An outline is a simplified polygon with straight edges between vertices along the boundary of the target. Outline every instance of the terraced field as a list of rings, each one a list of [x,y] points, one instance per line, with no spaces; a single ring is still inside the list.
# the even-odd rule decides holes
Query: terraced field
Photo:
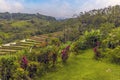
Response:
[[[52,38],[62,35],[62,32],[55,32],[57,33],[45,34],[37,36],[34,36],[29,39],[22,40],[17,42],[7,43],[9,44],[4,44],[1,46],[0,47],[0,55],[14,54],[15,53],[19,51],[20,50],[21,50],[32,47],[33,45],[37,45],[38,43],[38,45],[42,43],[40,42],[44,42],[47,38],[48,41],[51,37]]]
[[[29,39],[34,40],[38,42],[42,42],[46,40],[46,39],[49,40],[50,38],[54,38],[62,35],[64,34],[61,32],[54,32],[56,33],[45,34],[37,36],[32,37]]]
[[[18,51],[23,49],[28,48],[37,43],[37,42],[34,41],[29,39],[30,40],[25,40],[24,42],[18,41],[20,42],[16,42],[16,44],[12,45],[14,44],[9,43],[9,45],[7,45],[5,44],[0,47],[0,55],[14,54],[14,53],[18,52]]]

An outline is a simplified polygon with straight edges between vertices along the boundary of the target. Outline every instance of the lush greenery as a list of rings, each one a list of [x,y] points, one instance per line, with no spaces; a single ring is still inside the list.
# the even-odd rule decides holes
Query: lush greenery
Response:
[[[56,20],[54,17],[42,15],[38,13],[34,14],[20,13],[12,13],[7,12],[3,13],[0,13],[0,19],[11,20],[11,19],[20,20],[29,20],[35,18],[46,20]]]
[[[73,53],[74,52],[79,53],[80,50],[85,50],[86,49],[95,47],[96,42],[99,41],[100,41],[101,35],[100,30],[92,30],[89,32],[87,31],[83,34],[85,35],[80,36],[80,38],[72,44]]]
[[[90,49],[85,51],[84,50],[83,54],[75,56],[73,55],[71,55],[66,64],[61,64],[60,62],[57,66],[57,69],[54,69],[45,75],[40,78],[35,79],[38,80],[68,80],[66,79],[71,80],[115,80],[113,79],[117,80],[117,79],[119,80],[119,75],[120,77],[119,71],[120,73],[119,65],[115,65],[108,63],[100,61],[97,61],[93,59],[94,54],[92,50]]]
[[[55,21],[57,20],[53,17],[46,16],[39,14],[32,14],[16,13],[0,13],[0,43],[6,43],[11,42],[17,40],[28,38],[32,36],[44,34],[50,33],[54,32],[61,31],[63,26],[61,28],[62,23],[61,25],[61,22]],[[8,17],[11,16],[12,16],[12,18]]]
[[[119,27],[120,25],[119,17],[120,17],[119,11],[120,7],[119,5],[117,5],[112,7],[110,6],[108,7],[103,9],[93,10],[86,12],[81,12],[79,16],[78,14],[76,18],[74,18],[57,21],[52,17],[42,15],[38,13],[37,14],[33,14],[17,13],[11,13],[11,14],[7,12],[5,13],[1,13],[0,16],[0,29],[3,34],[8,36],[2,37],[1,38],[0,42],[2,41],[3,43],[12,41],[18,39],[22,39],[31,36],[47,33],[55,32],[59,31],[63,31],[64,29],[64,37],[60,38],[65,41],[70,40],[72,41],[78,39],[79,36],[83,34],[87,29],[87,31],[91,31],[91,29],[100,29],[105,32],[103,36],[107,35],[106,31],[107,29],[107,31],[116,27]],[[12,19],[11,17],[12,15]],[[107,28],[104,28],[105,27]]]
[[[120,74],[119,76],[120,70],[119,71],[120,61],[120,21],[119,19],[120,15],[120,11],[119,13],[120,6],[119,5],[115,6],[102,9],[94,10],[87,12],[81,12],[80,15],[75,18],[68,19],[59,21],[53,20],[53,18],[50,20],[46,18],[39,18],[38,13],[37,15],[33,14],[29,15],[30,14],[25,14],[24,19],[22,14],[20,14],[9,21],[9,20],[10,19],[3,15],[1,22],[0,20],[0,44],[13,41],[18,39],[18,40],[26,38],[30,38],[32,36],[38,37],[41,33],[42,34],[48,33],[51,38],[54,35],[49,34],[50,33],[59,31],[63,33],[63,35],[61,35],[55,36],[58,38],[52,38],[47,39],[45,35],[42,37],[46,40],[41,41],[41,43],[32,45],[30,50],[26,48],[17,52],[16,53],[16,54],[0,56],[0,71],[1,69],[0,75],[1,73],[0,78],[4,80],[13,79],[11,80],[21,79],[19,80],[24,79],[29,80],[30,78],[33,79],[39,80],[39,78],[44,80],[44,79],[48,80],[52,79],[52,80],[56,79],[60,80],[69,79],[68,74],[72,75],[74,76],[70,76],[71,80],[75,79],[94,80],[98,79],[99,80],[106,80],[119,79]],[[21,60],[24,56],[28,60],[24,66]],[[68,61],[64,61],[63,60],[63,54],[65,55],[66,52],[67,56],[66,60],[68,59]],[[55,73],[53,73],[57,70],[59,70]],[[4,49],[1,49],[1,53],[2,51]],[[4,14],[8,14],[10,13],[6,13]],[[69,48],[71,49],[66,49]]]

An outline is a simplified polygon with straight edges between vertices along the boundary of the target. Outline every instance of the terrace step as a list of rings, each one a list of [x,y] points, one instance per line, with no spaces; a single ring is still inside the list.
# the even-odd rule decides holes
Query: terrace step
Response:
[[[4,49],[0,49],[0,52],[16,52],[18,50],[14,50]]]
[[[5,55],[10,53],[4,52],[0,52],[0,55]]]

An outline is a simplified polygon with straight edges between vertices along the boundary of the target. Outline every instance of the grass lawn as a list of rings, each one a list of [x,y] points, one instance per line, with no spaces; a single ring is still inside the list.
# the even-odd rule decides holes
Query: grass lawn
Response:
[[[102,61],[98,61],[93,59],[93,54],[94,54],[92,50],[86,50],[83,54],[76,56],[75,56],[71,54],[71,55],[66,64],[59,63],[54,71],[49,72],[45,74],[45,75],[41,77],[36,79],[37,80],[120,80],[120,66],[118,65],[113,64],[104,62]]]

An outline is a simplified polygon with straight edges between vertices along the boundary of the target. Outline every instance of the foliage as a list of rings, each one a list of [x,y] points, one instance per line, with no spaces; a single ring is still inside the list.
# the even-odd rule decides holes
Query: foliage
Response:
[[[24,20],[19,19],[21,20],[17,19],[17,20],[14,19],[10,21],[5,19],[4,20],[0,20],[0,35],[1,41],[2,43],[6,43],[11,42],[17,40],[28,38],[32,36],[38,35],[42,34],[55,32],[61,30],[61,27],[58,26],[57,28],[56,25],[53,25],[58,23],[58,22],[54,20],[51,20],[47,19],[49,20],[36,18],[32,17],[34,18],[30,18],[29,20],[29,18],[26,20],[22,19]],[[33,16],[31,15],[27,14],[31,17]],[[17,16],[23,15],[21,14]]]
[[[15,62],[17,59],[17,57],[11,57],[7,58],[2,58],[0,62],[1,68],[1,74],[0,72],[2,79],[2,80],[6,80],[13,79],[13,74],[16,69],[18,66]]]
[[[52,38],[50,42],[51,45],[54,45],[59,46],[61,42],[60,41],[58,38]]]
[[[77,56],[77,57],[73,55],[71,55],[71,56],[68,60],[67,65],[65,65],[62,67],[58,67],[58,70],[54,72],[50,72],[45,75],[41,77],[38,76],[38,79],[35,80],[68,80],[66,79],[71,80],[112,80],[116,79],[115,80],[119,79],[120,71],[119,69],[120,67],[119,65],[115,65],[110,63],[108,63],[101,61],[95,61],[93,58],[93,56],[94,54],[92,49],[88,49],[90,50],[86,50],[82,53],[84,54],[78,55]],[[60,66],[62,66],[61,64]],[[72,76],[69,76],[70,75]]]
[[[66,48],[66,46],[70,45],[70,49],[72,45],[71,46],[72,42],[70,41],[65,42],[67,43],[61,43],[59,47],[58,48],[58,55],[60,56],[61,55],[61,51]]]
[[[88,47],[94,47],[96,42],[99,41],[100,41],[101,38],[101,34],[100,30],[91,30],[90,32],[86,31],[84,35],[85,37],[86,43]]]
[[[19,27],[17,28],[22,27],[29,26],[29,23],[26,21],[17,21],[19,22],[15,22],[10,25],[13,27]]]
[[[1,19],[5,19],[10,20],[12,16],[12,19],[19,20],[29,20],[33,18],[43,19],[44,20],[48,20],[52,21],[53,20],[54,22],[55,18],[54,17],[42,15],[38,13],[34,14],[20,13],[12,13],[7,12],[3,13],[0,13],[0,17]]]
[[[70,45],[70,50],[74,53],[83,53],[83,49],[84,50],[89,52],[85,52],[88,53],[90,52],[86,49],[91,48],[92,48],[96,46],[96,41],[101,42],[101,44],[99,48],[101,55],[105,58],[109,58],[112,62],[116,63],[120,63],[120,20],[117,18],[120,16],[119,12],[120,6],[116,6],[112,7],[109,7],[104,9],[94,10],[87,12],[81,13],[79,17],[75,18],[68,19],[60,21],[55,21],[54,18],[48,17],[43,16],[39,14],[19,14],[21,13],[16,14],[12,14],[13,16],[13,20],[9,21],[8,22],[10,13],[0,14],[0,17],[4,19],[5,20],[0,21],[0,44],[9,42],[13,41],[17,39],[19,40],[21,39],[28,38],[31,36],[39,35],[45,33],[49,33],[57,31],[61,31],[64,30],[62,37],[60,37],[60,40],[56,38],[51,39],[49,43],[46,41],[33,48],[32,52],[29,52],[29,50],[22,50],[16,53],[18,55],[16,56],[12,55],[12,58],[11,56],[7,56],[0,58],[0,63],[1,71],[0,73],[3,80],[9,80],[7,79],[18,80],[26,79],[29,75],[29,77],[34,78],[37,74],[41,74],[40,75],[50,69],[52,64],[53,64],[53,54],[59,55],[59,59],[61,59],[61,51],[66,48],[66,46]],[[29,61],[28,67],[26,71],[24,69],[20,67],[20,63],[18,62],[22,59],[20,58],[24,55],[26,55]],[[84,72],[82,79],[89,79],[90,75],[85,73]],[[91,54],[87,54],[89,55],[88,57],[85,53],[81,55],[85,55],[83,60],[87,58],[91,58]],[[89,74],[93,73],[92,78],[97,79],[96,77],[93,77],[93,75],[97,76],[100,80],[100,77],[91,71],[91,73]],[[90,62],[95,64],[96,66],[96,62],[95,62],[91,59],[90,61]],[[77,62],[79,56],[74,58]],[[84,65],[89,62],[89,61],[85,63],[81,63]],[[66,41],[74,41],[73,43]],[[88,78],[84,76],[89,75]],[[104,77],[104,74],[100,76]],[[66,42],[67,43],[62,43],[62,42]],[[87,68],[89,67],[84,66]],[[51,37],[51,35],[48,36]],[[74,60],[71,61],[74,62]],[[90,65],[91,67],[90,63],[88,66]],[[81,67],[81,68],[85,69],[82,67]],[[73,62],[72,65],[74,64]],[[101,71],[103,70],[102,68]],[[109,79],[111,78],[106,78]]]
[[[17,80],[27,79],[28,71],[26,71],[22,68],[17,68],[13,74],[14,79]]]
[[[108,34],[112,31],[113,28],[114,30],[115,26],[113,23],[111,23],[105,22],[107,23],[102,23],[100,28],[101,34],[102,32],[102,37],[105,38],[109,35]]]
[[[120,37],[119,39],[120,35],[120,28],[118,28],[111,30],[112,31],[108,34],[107,38],[102,41],[102,43],[105,49],[106,48],[114,48],[120,45]]]
[[[116,47],[115,49],[111,50],[110,54],[111,58],[110,56],[112,62],[120,64],[120,46]]]
[[[85,37],[83,36],[82,36],[78,39],[80,40],[75,41],[72,45],[71,50],[76,53],[81,53],[78,51],[82,50],[85,50],[87,48],[86,43]]]
[[[120,46],[117,46],[117,47],[113,49],[107,48],[104,49],[106,50],[101,50],[101,52],[105,59],[107,59],[111,62],[115,63],[120,64]]]
[[[87,31],[86,30],[83,36],[80,36],[80,38],[72,44],[72,50],[77,53],[79,53],[80,50],[85,50],[85,49],[94,47],[96,42],[99,41],[100,41],[101,37],[101,35],[100,30],[93,30],[89,32]]]
[[[31,78],[35,77],[38,71],[39,68],[40,70],[40,64],[38,62],[32,61],[30,63],[29,61],[28,68],[29,74],[30,78]]]
[[[112,29],[111,32],[109,32],[105,39],[102,40],[101,49],[100,47],[102,55],[106,56],[104,57],[107,58],[111,61],[115,63],[118,63],[119,65],[120,61],[119,58],[120,54],[119,56],[120,52],[119,54],[120,48],[119,49],[120,43],[120,37],[119,39],[120,35],[120,28],[118,27],[119,28]]]

